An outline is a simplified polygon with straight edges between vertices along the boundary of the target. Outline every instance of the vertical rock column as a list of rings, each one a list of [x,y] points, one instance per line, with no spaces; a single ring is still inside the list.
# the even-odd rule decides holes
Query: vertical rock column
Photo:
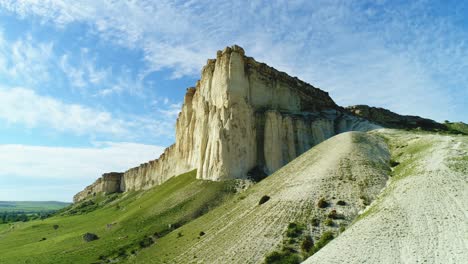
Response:
[[[200,149],[200,158],[197,177],[202,179],[219,180],[237,178],[245,178],[248,172],[256,163],[256,139],[254,110],[247,102],[249,91],[249,84],[244,67],[245,63],[243,49],[228,48],[218,53],[212,74],[203,75],[207,78],[201,80],[200,93],[207,102],[208,118],[200,129],[202,134],[202,143]]]

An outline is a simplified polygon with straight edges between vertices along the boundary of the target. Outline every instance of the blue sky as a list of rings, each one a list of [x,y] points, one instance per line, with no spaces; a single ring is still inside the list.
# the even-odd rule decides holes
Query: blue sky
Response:
[[[70,201],[73,195],[104,172],[121,171],[156,157],[174,141],[174,125],[186,88],[194,85],[206,60],[215,57],[216,51],[232,44],[242,45],[248,55],[328,91],[339,105],[366,104],[388,108],[399,113],[425,116],[437,120],[468,121],[468,4],[464,1],[364,1],[293,1],[100,1],[29,0],[17,1],[0,0],[0,200],[55,200]]]

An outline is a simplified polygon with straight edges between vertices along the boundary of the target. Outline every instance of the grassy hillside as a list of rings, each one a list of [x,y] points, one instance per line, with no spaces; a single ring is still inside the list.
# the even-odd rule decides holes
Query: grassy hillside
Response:
[[[468,206],[466,175],[468,168],[468,137],[421,132],[392,130],[380,130],[369,133],[353,132],[340,134],[316,146],[276,172],[245,191],[235,193],[240,181],[216,182],[197,180],[194,171],[173,178],[162,185],[145,191],[99,196],[63,209],[55,216],[41,221],[0,225],[0,263],[298,263],[312,255],[307,261],[311,263],[391,263],[397,255],[402,259],[411,259],[414,263],[434,259],[449,263],[464,263],[463,234],[467,233],[464,212]],[[83,241],[83,235],[88,232],[97,235],[99,239],[89,242]]]
[[[233,182],[214,182],[195,180],[195,171],[178,176],[161,185],[145,192],[134,192],[121,195],[99,196],[91,200],[66,208],[57,216],[41,221],[34,221],[26,223],[16,223],[9,226],[0,226],[0,263],[97,263],[101,261],[126,259],[143,248],[151,245],[155,240],[191,220],[199,216],[219,204],[232,194]],[[99,239],[91,242],[85,242],[81,236],[88,232],[98,235]]]
[[[359,132],[351,132],[336,136],[320,144],[296,159],[275,173],[216,209],[158,240],[157,244],[144,250],[133,258],[127,260],[132,263],[263,263],[266,259],[268,263],[298,263],[304,258],[316,251],[334,237],[338,236],[356,216],[358,212],[366,207],[385,185],[389,170],[389,154],[383,141],[375,137]]]
[[[244,192],[234,194],[235,181],[217,182],[195,180],[195,171],[175,177],[162,185],[147,191],[100,196],[64,209],[56,216],[43,220],[0,227],[0,263],[95,263],[118,262],[141,263],[230,263],[263,262],[266,258],[283,260],[288,259],[295,263],[316,251],[330,239],[338,235],[379,192],[387,180],[389,155],[382,140],[364,133],[346,133],[333,138],[314,148],[277,172]],[[82,236],[87,232],[96,234],[100,239],[86,243]],[[315,246],[303,242],[311,239],[315,241]]]
[[[450,131],[455,134],[460,133],[465,134],[463,135],[468,135],[468,125],[462,122],[445,122],[444,124],[448,129]]]
[[[71,204],[69,203],[59,202],[53,201],[0,201],[0,212],[23,212],[28,213],[46,211],[52,211],[59,210]]]
[[[375,202],[350,228],[315,255],[308,259],[305,263],[446,263],[468,263],[467,243],[468,225],[467,211],[468,205],[468,136],[439,135],[434,133],[382,130],[374,132],[385,138],[391,149],[394,168],[389,184]]]

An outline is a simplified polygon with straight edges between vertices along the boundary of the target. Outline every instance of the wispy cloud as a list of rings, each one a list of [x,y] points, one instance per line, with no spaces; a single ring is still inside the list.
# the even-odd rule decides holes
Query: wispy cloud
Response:
[[[119,1],[115,2],[99,1],[76,1],[72,3],[61,1],[2,1],[0,5],[24,17],[34,14],[44,21],[52,21],[62,28],[73,22],[81,22],[90,25],[92,31],[104,39],[122,46],[143,50],[148,72],[168,68],[173,71],[173,78],[188,75],[197,75],[206,58],[213,57],[215,50],[234,43],[242,44],[249,54],[276,67],[332,92],[339,104],[365,103],[389,107],[396,111],[408,114],[421,114],[441,120],[449,117],[467,120],[464,105],[467,97],[468,65],[465,59],[468,55],[467,32],[456,24],[467,5],[460,2],[427,1],[421,0],[411,2],[379,1],[219,1]],[[437,110],[426,102],[433,102],[446,111]],[[102,93],[110,93],[113,87],[108,87]],[[125,16],[120,15],[125,9]]]
[[[2,160],[2,169],[0,173],[0,177],[12,176],[46,178],[71,179],[81,178],[89,180],[97,178],[100,174],[111,171],[124,171],[132,167],[140,165],[142,162],[157,158],[163,151],[165,147],[150,145],[121,142],[96,142],[96,147],[80,148],[53,147],[22,145],[0,145],[0,160]]]
[[[142,162],[157,158],[163,152],[164,148],[159,146],[121,142],[96,142],[94,147],[80,148],[53,147],[22,145],[0,145],[0,160],[2,160],[2,168],[0,172],[0,200],[56,200],[71,201],[74,194],[82,189],[93,181],[103,173],[113,171],[125,171],[130,168],[137,166]]]
[[[0,76],[3,75],[11,81],[21,80],[26,84],[35,84],[39,82],[43,82],[50,81],[50,63],[53,59],[53,44],[49,42],[45,43],[34,43],[31,36],[29,35],[25,38],[10,42],[5,39],[1,29],[0,31]]]
[[[78,104],[68,104],[54,98],[37,94],[34,90],[22,88],[4,88],[0,87],[0,120],[3,120],[10,124],[16,124],[23,125],[30,128],[39,127],[44,127],[58,131],[65,132],[70,132],[77,135],[103,135],[112,136],[116,138],[137,140],[150,134],[156,137],[163,135],[167,137],[173,134],[169,132],[173,124],[173,120],[164,118],[156,119],[144,116],[134,116],[128,115],[124,118],[115,116],[109,112],[93,108]]]
[[[68,55],[64,54],[60,59],[60,64],[59,64],[61,69],[65,74],[73,87],[84,87],[88,84],[85,80],[85,69],[87,68],[80,68],[72,66],[69,62]]]
[[[99,66],[98,60],[95,54],[92,54],[88,48],[82,48],[74,55],[70,51],[60,54],[54,47],[54,42],[46,42],[33,38],[31,34],[27,34],[14,40],[6,40],[0,28],[0,81],[2,78],[4,83],[17,86],[25,86],[42,90],[48,90],[56,84],[64,80],[62,89],[69,87],[76,88],[75,92],[85,96],[103,96],[127,94],[134,95],[140,95],[144,92],[143,73],[136,74],[129,70],[128,66],[122,65],[115,65]]]
[[[21,88],[14,88],[10,89],[0,88],[0,118],[12,124],[23,124],[29,127],[46,126],[61,131],[69,131],[77,134],[81,134],[89,132],[122,135],[128,133],[124,120],[115,119],[109,112],[101,111],[77,104],[66,104],[51,97],[43,96],[39,95],[32,90]]]

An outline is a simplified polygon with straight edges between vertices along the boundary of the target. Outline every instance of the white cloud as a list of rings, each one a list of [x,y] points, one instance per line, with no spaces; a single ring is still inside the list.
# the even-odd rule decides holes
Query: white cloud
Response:
[[[463,2],[451,5],[446,11],[437,7],[441,4],[423,0],[400,3],[393,1],[190,1],[119,1],[115,2],[87,0],[73,2],[63,1],[0,1],[1,6],[24,17],[34,14],[46,21],[52,21],[62,28],[73,21],[88,24],[94,33],[111,42],[128,47],[143,50],[148,72],[168,68],[173,71],[173,77],[198,74],[207,57],[214,57],[214,51],[235,43],[241,44],[247,50],[247,54],[331,92],[340,105],[363,103],[393,108],[392,110],[406,114],[417,114],[439,119],[460,119],[466,121],[467,111],[465,105],[468,95],[467,59],[468,55],[467,32],[456,24],[462,12],[449,12],[462,10]]]
[[[74,194],[80,191],[104,173],[113,171],[123,172],[144,162],[158,158],[163,151],[164,147],[152,145],[121,142],[95,142],[93,147],[61,147],[5,144],[0,146],[0,158],[2,166],[0,172],[0,200],[52,200],[71,201]]]
[[[73,54],[69,52],[62,54],[57,54],[53,42],[43,42],[33,38],[32,36],[28,34],[15,40],[6,40],[0,28],[0,80],[10,85],[32,87],[38,90],[51,90],[62,84],[62,75],[64,80],[68,82],[70,88],[79,88],[71,91],[81,95],[88,96],[108,96],[112,94],[120,94],[125,93],[133,95],[141,95],[144,90],[144,86],[143,82],[144,74],[138,74],[135,76],[127,67],[120,65],[116,65],[104,67],[99,67],[97,57],[87,48],[81,48],[77,54]]]
[[[62,132],[69,132],[79,135],[106,135],[115,138],[137,140],[151,135],[155,138],[162,135],[169,137],[173,136],[173,106],[169,106],[168,111],[168,116],[163,116],[156,120],[152,118],[144,116],[135,116],[127,115],[124,117],[116,117],[112,113],[77,104],[68,104],[51,97],[39,95],[35,91],[23,88],[4,88],[0,87],[0,120],[4,120],[8,124],[16,124],[23,125],[30,128],[40,127]],[[161,111],[166,111],[164,107]]]
[[[19,39],[10,43],[10,42],[5,39],[3,34],[0,30],[0,75],[3,75],[12,81],[21,80],[26,84],[32,84],[40,81],[44,82],[49,81],[51,77],[49,73],[50,62],[53,58],[53,43],[34,43],[30,35],[23,39]]]
[[[80,87],[80,88],[84,87],[88,84],[87,83],[84,78],[85,78],[85,73],[84,69],[72,66],[69,62],[68,55],[64,54],[60,59],[60,63],[59,64],[61,69],[65,74],[69,80],[71,85],[75,87]]]
[[[54,147],[42,146],[18,145],[0,145],[0,160],[2,160],[2,168],[0,173],[0,177],[27,177],[41,179],[48,179],[46,178],[80,181],[84,184],[88,184],[103,173],[113,171],[122,172],[128,169],[139,165],[144,162],[157,158],[161,155],[165,147],[150,145],[121,142],[97,142],[95,147],[81,148]]]
[[[182,106],[183,105],[179,103],[173,104],[169,104],[164,101],[165,102],[164,104],[168,107],[164,108],[158,108],[157,111],[161,113],[166,119],[171,120],[175,120],[181,111]]]
[[[52,128],[59,131],[66,131],[78,134],[91,133],[102,133],[114,135],[124,135],[129,132],[124,121],[114,118],[111,113],[94,109],[84,106],[76,104],[66,104],[53,98],[39,95],[32,90],[21,88],[16,88],[10,89],[0,88],[0,118],[11,124],[21,124],[30,127],[34,127],[43,126]]]

